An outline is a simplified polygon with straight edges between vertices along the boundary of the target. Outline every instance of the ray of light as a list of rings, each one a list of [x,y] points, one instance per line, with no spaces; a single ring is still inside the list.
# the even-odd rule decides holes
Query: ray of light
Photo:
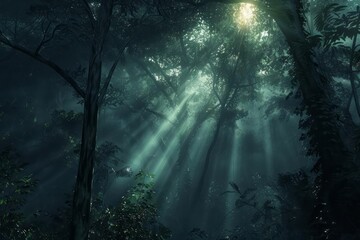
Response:
[[[266,172],[268,177],[273,175],[273,147],[271,130],[270,126],[269,121],[263,121],[262,127],[260,128],[259,128],[261,132],[259,132],[259,136],[262,136],[260,135],[262,132],[263,137],[264,153]]]
[[[241,142],[240,136],[239,129],[235,129],[234,132],[232,141],[230,161],[228,172],[228,182],[237,182],[238,179],[241,178],[240,173],[240,169],[242,158],[241,160],[241,155],[239,154],[239,150]],[[225,204],[225,212],[226,216],[225,220],[224,229],[230,229],[234,227],[235,227],[235,221],[232,212],[234,208],[234,197],[237,197],[232,194],[228,194],[226,195]],[[238,122],[241,122],[237,125],[241,128],[242,126],[241,121]]]
[[[156,151],[158,147],[158,143],[161,139],[172,126],[171,122],[165,121],[154,134],[151,134],[150,137],[145,138],[140,144],[141,145],[134,148],[137,150],[130,159],[131,159],[131,166],[135,171],[141,169],[146,161],[151,158],[152,154]],[[183,99],[181,103],[168,115],[168,118],[174,123],[178,115],[184,107],[186,102],[189,98],[191,96],[187,96],[187,97]],[[141,150],[140,152],[138,151],[139,146]]]
[[[166,180],[168,178],[164,176],[160,174],[162,174],[166,173],[169,168],[171,169],[173,164],[175,164],[175,161],[172,161],[176,155],[176,153],[178,150],[179,143],[179,139],[175,135],[170,141],[167,145],[167,149],[166,150],[162,155],[159,160],[155,161],[155,162],[152,167],[149,168],[152,173],[156,175],[156,179],[161,179],[162,182],[163,180],[163,176]],[[184,126],[180,126],[180,132],[183,127]],[[165,169],[165,168],[167,164],[169,164],[167,169]],[[175,133],[178,134],[180,133]]]

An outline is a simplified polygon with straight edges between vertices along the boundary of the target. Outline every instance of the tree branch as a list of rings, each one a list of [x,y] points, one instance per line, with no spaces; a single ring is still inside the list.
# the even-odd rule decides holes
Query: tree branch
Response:
[[[62,68],[53,62],[49,60],[35,52],[35,53],[29,50],[22,46],[12,43],[0,30],[0,43],[2,43],[7,46],[32,58],[37,61],[42,63],[46,65],[52,69],[56,72],[67,82],[68,82],[79,95],[84,98],[85,97],[85,93],[71,76],[65,72]]]
[[[115,61],[111,67],[108,74],[106,78],[103,86],[100,91],[99,101],[99,105],[100,107],[103,103],[105,99],[105,96],[111,81],[114,71],[115,71],[118,64],[121,58],[121,54]]]
[[[41,51],[43,47],[53,39],[54,39],[56,32],[57,31],[61,28],[60,27],[64,26],[64,24],[60,24],[56,26],[55,26],[50,37],[46,38],[47,36],[48,31],[50,27],[51,23],[50,22],[46,29],[44,33],[43,37],[36,50],[35,49],[35,54],[38,55],[40,51]]]
[[[89,4],[87,1],[88,0],[84,0],[82,1],[84,5],[84,6],[90,21],[92,29],[94,30],[95,29],[96,21],[95,16],[94,18],[94,13],[93,13]]]
[[[160,90],[167,100],[171,106],[174,106],[174,104],[172,100],[169,95],[163,87],[158,81],[156,78],[142,61],[138,59],[134,60],[136,61],[138,65],[148,76],[153,82],[158,89]]]
[[[46,37],[49,29],[51,25],[51,22],[49,22],[46,27],[47,28],[43,29],[43,35],[42,39],[37,48],[35,51],[35,54],[38,54],[43,46],[44,46],[45,43],[44,42],[46,41]],[[43,22],[42,26],[44,24]]]
[[[126,48],[129,44],[131,40],[128,40],[121,48],[119,47],[119,55],[118,57],[113,64],[109,71],[104,84],[100,91],[99,101],[99,105],[100,107],[103,103],[105,99],[105,96],[109,86],[114,72]]]
[[[224,105],[220,96],[216,89],[215,82],[214,80],[213,82],[212,89],[216,96],[222,108]],[[216,77],[217,79],[219,78],[217,77]]]

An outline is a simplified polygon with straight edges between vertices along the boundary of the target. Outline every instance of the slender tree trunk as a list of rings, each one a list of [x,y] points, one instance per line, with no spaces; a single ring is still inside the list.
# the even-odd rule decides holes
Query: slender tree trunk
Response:
[[[196,184],[192,198],[192,204],[191,206],[192,212],[201,212],[205,210],[205,202],[207,198],[208,194],[209,186],[210,182],[208,178],[212,157],[213,159],[214,150],[218,140],[220,132],[223,122],[223,118],[224,106],[221,106],[219,114],[216,121],[214,132],[207,150],[203,168],[200,173],[200,177]]]
[[[90,213],[91,199],[95,154],[97,130],[97,125],[99,109],[99,104],[100,88],[102,68],[102,55],[104,43],[110,26],[110,21],[112,13],[113,4],[113,0],[102,0],[98,18],[94,27],[94,35],[91,50],[88,73],[87,87],[84,100],[84,113],[80,157],[77,176],[75,185],[72,210],[72,216],[70,232],[70,240],[87,240],[88,236],[90,221]]]
[[[220,132],[223,122],[223,117],[224,107],[221,107],[220,110],[219,116],[217,120],[214,133],[210,144],[207,151],[205,159],[205,163],[200,176],[200,179],[197,186],[196,191],[199,194],[203,193],[206,189],[206,183],[205,185],[206,178],[208,174],[211,160]]]
[[[87,93],[84,106],[84,113],[82,137],[82,142],[81,146],[80,159],[75,187],[73,202],[73,213],[71,227],[71,240],[86,240],[88,237],[90,213],[91,195],[92,188],[93,172],[95,157],[96,136],[97,130],[98,106],[97,100],[98,86],[93,86]]]

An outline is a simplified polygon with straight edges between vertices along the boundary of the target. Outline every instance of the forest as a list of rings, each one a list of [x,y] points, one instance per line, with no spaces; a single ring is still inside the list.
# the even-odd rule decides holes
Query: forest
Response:
[[[360,240],[360,39],[360,2],[355,0],[7,0],[0,0],[0,240],[318,240]]]

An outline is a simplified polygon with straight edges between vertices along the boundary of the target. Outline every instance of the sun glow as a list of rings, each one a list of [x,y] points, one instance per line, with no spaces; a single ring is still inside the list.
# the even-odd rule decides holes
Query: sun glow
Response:
[[[255,21],[255,7],[253,4],[245,3],[241,3],[239,7],[235,10],[235,17],[236,21],[239,26],[244,27],[251,25],[253,25]]]

